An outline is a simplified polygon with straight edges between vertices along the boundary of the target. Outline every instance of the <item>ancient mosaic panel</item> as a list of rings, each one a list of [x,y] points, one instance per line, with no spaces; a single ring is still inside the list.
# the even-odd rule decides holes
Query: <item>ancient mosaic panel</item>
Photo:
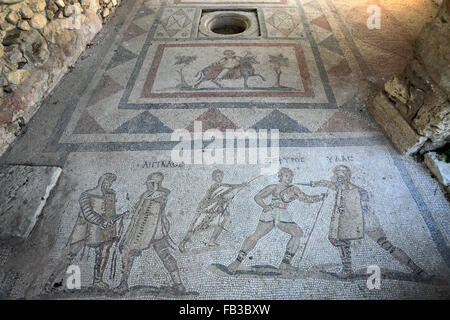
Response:
[[[82,96],[67,104],[64,115],[48,142],[45,151],[59,154],[64,173],[58,194],[64,194],[66,204],[54,251],[47,262],[46,271],[28,283],[16,284],[14,291],[37,297],[86,298],[284,299],[389,298],[448,295],[448,243],[445,217],[435,218],[435,212],[445,212],[448,204],[431,196],[426,188],[417,184],[408,164],[392,150],[380,131],[358,106],[361,82],[357,79],[367,67],[350,40],[348,28],[328,0],[295,1],[291,0],[209,1],[174,0],[136,2],[132,16],[126,20]],[[203,131],[215,128],[224,133],[227,129],[280,130],[280,170],[278,175],[261,176],[259,165],[190,165],[171,160],[171,134],[180,128],[192,133],[196,122],[201,123]],[[196,34],[201,10],[205,7],[257,8],[261,31],[260,39],[199,39]],[[57,290],[69,263],[81,268],[82,286],[80,290]],[[383,289],[372,291],[366,287],[368,265],[381,267]],[[5,282],[15,282],[13,273]]]

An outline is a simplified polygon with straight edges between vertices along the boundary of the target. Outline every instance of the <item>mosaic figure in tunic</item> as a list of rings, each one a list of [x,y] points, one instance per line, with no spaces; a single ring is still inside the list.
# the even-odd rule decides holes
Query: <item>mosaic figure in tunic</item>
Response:
[[[237,189],[247,186],[247,183],[239,184],[230,184],[222,183],[224,174],[222,170],[213,170],[212,177],[214,184],[210,187],[205,196],[200,202],[198,206],[193,220],[190,225],[186,235],[179,245],[180,252],[184,252],[186,250],[185,246],[190,240],[194,234],[213,228],[214,229],[211,237],[208,243],[208,246],[218,246],[217,240],[224,229],[224,225],[228,220],[230,216],[229,206],[231,201],[233,198],[232,192]]]
[[[112,247],[117,240],[116,223],[121,216],[116,216],[116,193],[111,187],[112,183],[116,180],[116,175],[110,173],[106,173],[99,178],[97,186],[82,193],[79,199],[79,203],[81,208],[77,221],[68,241],[68,253],[55,269],[48,280],[45,289],[48,292],[52,287],[57,276],[66,271],[67,268],[80,251],[86,247],[95,249],[95,256],[94,275],[93,286],[104,289],[109,288],[108,284],[103,281],[103,276],[106,269]]]
[[[342,264],[342,270],[334,275],[339,278],[346,279],[353,275],[351,252],[351,241],[361,239],[366,235],[377,243],[382,248],[388,252],[398,261],[410,269],[416,277],[425,279],[429,277],[425,271],[414,263],[412,259],[402,250],[390,242],[380,224],[378,218],[369,206],[369,196],[367,191],[351,182],[351,172],[350,168],[344,165],[338,165],[333,170],[334,175],[332,181],[324,180],[309,183],[314,187],[326,187],[336,192],[335,201],[330,223],[328,238],[332,245],[338,249]]]
[[[291,265],[291,261],[299,249],[300,242],[303,232],[299,226],[294,222],[292,213],[288,208],[290,203],[295,200],[308,203],[313,203],[322,201],[326,195],[308,195],[304,193],[296,186],[291,185],[294,174],[289,168],[281,168],[278,174],[279,183],[270,185],[264,188],[254,197],[255,201],[263,210],[257,227],[254,233],[245,239],[236,259],[227,267],[230,272],[235,272],[248,254],[248,253],[254,249],[258,241],[261,239],[276,227],[282,231],[290,235],[290,239],[287,244],[285,253],[281,263],[278,269],[290,271],[297,271],[297,268]],[[271,197],[271,204],[266,204],[264,199]]]
[[[132,266],[137,256],[141,255],[142,251],[153,248],[169,274],[174,285],[173,288],[176,292],[184,293],[186,290],[182,283],[178,267],[177,262],[170,252],[173,247],[171,244],[172,240],[169,235],[170,223],[165,213],[165,209],[170,191],[162,186],[164,175],[158,171],[149,175],[146,181],[147,190],[142,194],[130,213],[131,220],[126,232],[120,242],[119,247],[122,254],[122,278],[117,290],[128,290],[128,280]]]

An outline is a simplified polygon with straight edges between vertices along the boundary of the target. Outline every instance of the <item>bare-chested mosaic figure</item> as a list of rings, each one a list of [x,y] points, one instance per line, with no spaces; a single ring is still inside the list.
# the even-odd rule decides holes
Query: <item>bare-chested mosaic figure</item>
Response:
[[[382,248],[387,251],[398,261],[413,271],[414,275],[420,278],[428,278],[427,273],[413,262],[411,258],[401,249],[395,246],[388,240],[386,235],[379,222],[378,218],[369,206],[369,196],[366,190],[358,186],[351,183],[351,172],[350,168],[344,165],[338,165],[333,170],[334,175],[332,181],[324,180],[310,183],[312,187],[326,187],[336,192],[334,208],[332,213],[328,237],[329,241],[339,250],[339,254],[342,261],[342,270],[336,276],[343,279],[348,278],[353,274],[351,254],[351,241],[361,239],[367,234],[373,240]]]
[[[60,262],[48,280],[44,290],[48,291],[51,289],[56,278],[66,270],[76,256],[85,246],[89,248],[95,248],[94,280],[93,286],[105,289],[109,287],[107,283],[103,282],[103,275],[106,269],[109,258],[111,248],[116,240],[116,230],[115,221],[117,221],[116,210],[116,193],[111,187],[112,183],[116,180],[116,175],[111,173],[106,173],[99,178],[97,186],[82,193],[79,199],[79,203],[81,208],[77,221],[68,241],[68,252],[64,259]]]
[[[207,79],[210,80],[220,87],[221,87],[219,80],[228,79],[235,79],[240,77],[239,69],[241,62],[242,57],[237,56],[234,51],[230,50],[225,50],[223,53],[224,57],[220,59],[220,60],[199,72],[204,75],[194,86],[196,88],[204,81]]]
[[[169,274],[174,284],[174,290],[178,292],[186,292],[185,288],[181,280],[177,263],[175,259],[170,252],[172,247],[169,241],[171,241],[169,234],[170,224],[165,212],[165,208],[170,191],[162,186],[164,175],[158,171],[149,175],[146,182],[147,190],[140,197],[130,214],[131,220],[126,232],[119,245],[122,255],[122,278],[118,290],[124,290],[128,289],[128,280],[132,266],[136,257],[141,255],[142,251],[153,248],[162,262]]]
[[[197,208],[196,213],[186,235],[179,245],[180,252],[186,251],[185,246],[190,240],[193,235],[199,232],[214,228],[213,233],[208,243],[208,246],[217,246],[217,240],[224,229],[224,226],[230,215],[229,208],[229,204],[232,198],[230,195],[233,190],[244,187],[248,184],[230,184],[222,183],[224,173],[220,170],[213,170],[212,177],[214,183],[208,190],[206,195],[200,202]]]
[[[289,203],[295,200],[308,203],[318,202],[324,199],[324,195],[317,195],[311,196],[304,193],[296,186],[291,185],[294,175],[290,169],[286,168],[281,168],[278,174],[279,179],[279,183],[270,185],[262,189],[254,198],[256,203],[263,208],[259,223],[254,233],[245,239],[237,257],[228,267],[229,272],[235,272],[250,251],[254,249],[258,241],[276,227],[282,231],[290,235],[291,237],[287,244],[284,257],[279,267],[281,269],[294,271],[298,269],[291,265],[291,261],[298,250],[303,233],[301,229],[294,221],[291,213],[288,209]],[[263,201],[271,195],[271,203],[267,204]]]

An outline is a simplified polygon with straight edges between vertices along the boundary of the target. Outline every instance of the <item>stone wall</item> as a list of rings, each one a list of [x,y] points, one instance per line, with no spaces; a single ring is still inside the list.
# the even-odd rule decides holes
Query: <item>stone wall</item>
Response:
[[[367,108],[391,140],[396,149],[402,154],[425,153],[443,146],[450,141],[450,105],[449,101],[450,91],[450,0],[443,0],[437,17],[433,21],[424,26],[419,37],[415,43],[414,58],[401,75],[394,77],[384,85],[384,90],[377,95]]]
[[[106,21],[120,4],[120,0],[0,0],[0,81],[1,85],[0,92],[0,156],[20,132],[39,107],[39,103],[54,87],[71,66],[102,27],[102,22]]]

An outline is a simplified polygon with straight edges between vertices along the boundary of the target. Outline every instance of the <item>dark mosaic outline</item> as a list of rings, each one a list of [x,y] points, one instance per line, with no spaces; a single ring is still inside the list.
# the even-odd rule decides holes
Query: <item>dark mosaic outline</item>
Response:
[[[284,139],[279,142],[280,147],[330,147],[353,146],[364,146],[385,145],[388,149],[395,165],[399,171],[403,180],[415,202],[436,246],[439,253],[448,267],[450,267],[450,258],[449,249],[442,234],[422,196],[415,185],[407,170],[403,160],[386,140],[385,138],[352,138],[348,139]],[[57,152],[61,154],[57,165],[64,167],[66,161],[71,152],[103,152],[126,151],[142,151],[165,150],[171,149],[176,142],[148,142],[126,143],[115,142],[107,143],[84,143],[80,144],[70,143],[59,143],[61,137],[70,120],[73,113],[78,103],[80,96],[70,99],[60,119],[48,140],[43,152]],[[335,15],[340,27],[343,32],[346,39],[362,70],[369,75],[371,74],[369,69],[351,38],[347,28],[330,0],[326,0]],[[103,41],[110,44],[102,48],[102,52],[96,58],[96,65],[100,67],[100,62],[109,50],[112,45],[117,34],[112,32],[109,37]],[[305,12],[299,1],[297,0],[303,20],[305,22]],[[91,78],[98,71],[99,67],[89,69]],[[126,11],[118,19],[122,24],[126,17]],[[315,58],[317,59],[318,47],[311,46],[315,52]],[[160,16],[166,0],[159,10],[156,19]],[[306,25],[308,37],[313,38],[307,25]],[[135,68],[133,71],[135,78],[140,69]],[[132,89],[132,84],[128,82],[127,87],[128,91]],[[155,23],[149,33],[150,34],[155,31],[156,25]],[[143,48],[146,46],[148,51],[149,43],[148,38]],[[124,95],[121,101],[122,106],[126,100]],[[144,56],[141,55],[137,58],[143,60]],[[322,72],[325,71],[322,64]]]

